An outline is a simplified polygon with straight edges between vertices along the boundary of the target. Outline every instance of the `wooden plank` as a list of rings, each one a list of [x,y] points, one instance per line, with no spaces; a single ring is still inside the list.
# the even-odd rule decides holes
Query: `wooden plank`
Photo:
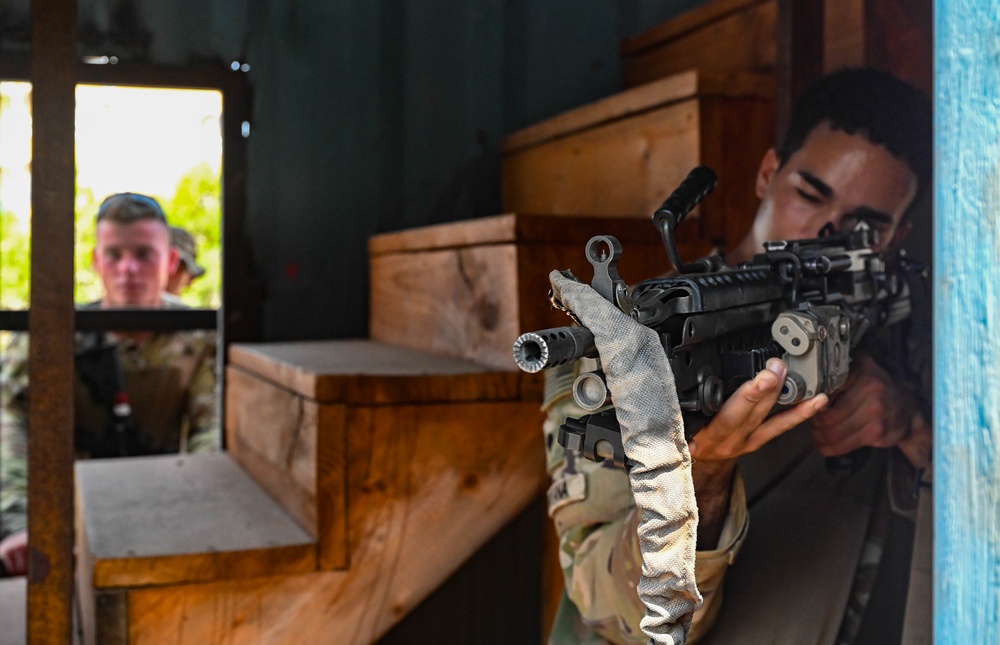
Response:
[[[454,249],[487,244],[514,243],[521,245],[543,245],[567,243],[578,245],[581,255],[587,241],[596,234],[608,234],[616,236],[624,244],[645,244],[656,229],[652,224],[651,213],[642,218],[601,217],[591,216],[569,217],[555,215],[512,213],[503,215],[416,228],[372,237],[369,243],[369,252],[373,256],[395,253],[412,253],[430,250]]]
[[[996,575],[1000,554],[1000,466],[1000,390],[997,386],[997,366],[1000,362],[1000,331],[998,327],[1000,266],[997,261],[1000,242],[1000,64],[996,48],[1000,24],[995,2],[986,0],[940,1],[934,2],[935,110],[934,325],[934,643],[1000,643],[1000,581]]]
[[[606,124],[697,97],[716,96],[768,98],[773,92],[771,83],[764,75],[689,70],[631,89],[563,113],[510,135],[501,142],[501,152],[506,155],[559,138],[565,137]],[[510,208],[520,212],[548,212],[519,208]],[[579,213],[588,213],[588,209],[581,209]]]
[[[413,346],[429,352],[457,355],[504,370],[511,370],[514,365],[511,352],[514,339],[522,332],[569,324],[570,318],[552,308],[547,297],[549,272],[554,269],[569,269],[582,279],[590,281],[594,270],[585,257],[585,241],[563,241],[540,244],[500,245],[381,255],[372,258],[372,290],[371,337],[377,340],[404,339]],[[636,281],[670,271],[670,265],[660,239],[646,222],[619,221],[613,229],[630,233],[621,270]],[[590,237],[612,233],[601,225],[614,220],[604,219],[587,228],[574,219],[569,221]]]
[[[519,216],[514,214],[503,214],[464,222],[440,224],[373,236],[369,241],[369,255],[373,256],[391,253],[432,249],[459,248],[478,245],[511,242],[516,239],[516,227]]]
[[[485,365],[369,340],[336,340],[232,345],[229,352],[229,362],[306,397],[323,402],[341,402],[351,404],[380,404],[418,402],[511,399],[517,397],[517,374],[512,371],[502,372]]]
[[[436,354],[471,360],[502,370],[515,370],[510,347],[519,334],[518,323],[520,317],[518,312],[516,246],[511,243],[404,255],[398,254],[377,256],[371,259],[371,294],[370,337],[375,341],[390,342]]]
[[[650,39],[648,48],[644,50],[628,47],[623,48],[625,87],[636,87],[689,69],[714,70],[772,72],[776,58],[777,1],[725,3],[717,0],[704,5],[697,10],[730,4],[740,4],[737,10],[724,13],[716,18],[682,31],[673,25],[673,20],[662,24],[673,34],[654,43]]]
[[[226,413],[225,427],[230,454],[253,475],[258,483],[274,496],[309,533],[316,537],[316,497],[317,475],[316,463],[318,423],[318,404],[236,368],[230,366],[227,370]]]
[[[346,408],[342,405],[320,404],[231,365],[228,369],[227,414],[226,428],[230,454],[318,540],[319,567],[326,569],[347,567],[346,464]]]
[[[316,568],[315,541],[226,454],[208,454],[83,461],[77,464],[77,473],[86,545],[92,564],[92,586],[98,589],[306,572]]]
[[[353,431],[353,426],[349,424],[347,407],[321,404],[317,422],[318,448],[316,456],[317,484],[317,511],[318,565],[321,570],[333,570],[344,569],[351,565],[348,541],[348,433]]]
[[[594,215],[632,217],[648,217],[700,161],[698,157],[700,131],[697,100],[691,99],[638,115],[624,121],[615,121],[566,137],[506,154],[502,164],[502,199],[505,210],[568,215]]]
[[[130,594],[130,642],[136,645],[161,642],[166,633],[176,645],[227,642],[301,643],[305,642],[372,643],[422,600],[500,528],[539,495],[547,483],[539,428],[542,420],[536,404],[525,403],[488,403],[369,408],[349,420],[350,518],[351,565],[350,570],[134,590]],[[541,576],[537,570],[524,575]]]
[[[73,401],[65,393],[72,392],[74,343],[73,248],[76,33],[76,3],[72,0],[37,0],[31,3],[32,41],[31,77],[33,126],[31,191],[32,207],[31,292],[29,330],[32,339],[28,367],[31,390],[28,411],[31,434],[28,449],[29,485],[27,638],[31,644],[70,642],[72,628],[73,546]]]
[[[510,349],[515,338],[524,331],[568,324],[569,318],[551,308],[547,297],[549,272],[554,269],[568,269],[588,282],[594,273],[585,253],[586,242],[595,235],[615,235],[624,247],[623,275],[633,283],[671,270],[661,239],[650,221],[630,218],[584,218],[552,216],[513,215],[506,237],[517,239],[517,243],[450,247],[455,240],[475,238],[480,219],[394,234],[393,247],[402,251],[372,254],[371,337],[376,340],[390,341],[437,354],[451,354],[508,371],[514,367]],[[710,250],[702,241],[695,251],[689,244],[683,247],[685,257],[694,258]],[[485,222],[484,229],[495,230],[492,222]],[[698,231],[696,218],[691,227]]]
[[[746,11],[756,4],[761,4],[761,0],[712,0],[649,29],[634,37],[623,42],[620,53],[624,56],[632,56],[652,48],[660,46],[663,42],[679,38],[690,32],[702,29],[707,25],[725,18],[732,14]]]
[[[708,164],[720,175],[719,187],[689,217],[690,222],[679,229],[678,241],[735,244],[757,207],[753,181],[762,155],[773,142],[773,104],[768,100],[707,98],[680,103],[508,155],[504,160],[502,194],[506,207],[523,212],[545,212],[561,215],[586,213],[608,217],[648,218],[695,166]],[[755,128],[745,127],[751,118]]]

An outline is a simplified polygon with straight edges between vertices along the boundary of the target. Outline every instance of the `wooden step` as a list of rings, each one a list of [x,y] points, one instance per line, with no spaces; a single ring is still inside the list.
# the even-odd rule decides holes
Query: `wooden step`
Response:
[[[638,86],[556,116],[512,134],[502,141],[502,189],[503,209],[515,212],[649,218],[696,165],[708,165],[719,175],[718,187],[691,216],[678,233],[691,241],[708,241],[727,248],[739,242],[749,227],[757,207],[754,179],[764,152],[774,144],[774,80],[769,74],[690,70]]]
[[[621,49],[625,87],[633,87],[690,70],[773,72],[777,50],[777,0],[715,0],[706,3],[649,29],[623,43]],[[837,3],[840,10],[846,2]]]
[[[289,510],[284,523],[298,529],[289,545],[274,538],[262,552],[225,535],[253,524],[254,513],[241,520],[224,504],[229,486],[207,471],[188,476],[188,461],[173,457],[155,461],[157,472],[126,460],[81,464],[79,483],[84,553],[90,554],[83,583],[93,598],[86,603],[101,643],[158,643],[168,633],[172,643],[241,642],[292,643],[314,642],[371,643],[387,632],[546,488],[538,402],[521,400],[519,373],[366,340],[238,345],[230,350],[226,429],[229,454],[209,456],[237,473],[236,461],[268,492],[256,504],[280,504]],[[131,491],[128,505],[115,512],[101,496],[116,486]],[[213,538],[188,539],[185,524],[193,521],[214,528]],[[309,556],[277,558],[268,549],[309,549]],[[161,513],[149,499],[161,499],[178,509],[173,514]],[[256,561],[240,570],[231,561],[251,552]],[[542,585],[540,570],[522,572],[529,584]]]
[[[518,214],[508,214],[480,219],[425,227],[375,236],[370,241],[371,289],[370,337],[374,340],[450,357],[465,359],[503,371],[515,370],[511,346],[520,333],[571,324],[566,314],[553,309],[548,300],[548,273],[555,269],[570,269],[581,279],[590,283],[594,272],[584,253],[587,242],[596,235],[614,235],[624,246],[619,271],[631,283],[667,272],[671,267],[660,238],[648,216],[637,219]],[[685,245],[683,255],[691,259],[708,251],[708,244]],[[541,378],[525,381],[525,386],[537,388],[533,395],[539,401]]]
[[[125,643],[129,635],[121,630],[130,623],[132,590],[223,580],[241,580],[261,576],[305,573],[316,569],[316,541],[227,454],[209,454],[81,461],[76,463],[78,576],[82,622],[86,643]],[[170,609],[163,607],[151,611],[158,615]]]

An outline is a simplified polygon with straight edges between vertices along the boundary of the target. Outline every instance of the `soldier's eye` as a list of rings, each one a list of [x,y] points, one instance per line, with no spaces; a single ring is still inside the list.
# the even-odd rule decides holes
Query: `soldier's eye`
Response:
[[[818,204],[822,202],[822,198],[818,195],[808,192],[800,188],[797,188],[796,191],[801,198],[809,202],[814,204]]]

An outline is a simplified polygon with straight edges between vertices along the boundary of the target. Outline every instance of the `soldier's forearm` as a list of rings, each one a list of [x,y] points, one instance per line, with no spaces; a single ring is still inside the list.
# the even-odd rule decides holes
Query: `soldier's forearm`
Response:
[[[692,474],[699,515],[697,545],[698,551],[715,550],[728,512],[736,461],[732,461],[696,462],[693,467]]]

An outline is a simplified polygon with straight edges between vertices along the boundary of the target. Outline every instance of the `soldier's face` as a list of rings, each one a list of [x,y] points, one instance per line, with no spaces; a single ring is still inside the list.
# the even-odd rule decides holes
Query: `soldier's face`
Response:
[[[98,223],[96,235],[97,241],[94,251],[93,264],[102,281],[105,291],[103,302],[104,307],[157,307],[161,305],[161,295],[169,275],[180,259],[176,250],[170,247],[168,229],[161,221],[150,219],[123,224],[105,220]]]
[[[862,219],[879,232],[880,250],[897,241],[905,231],[899,226],[916,193],[918,180],[905,162],[893,156],[888,150],[859,136],[832,129],[826,124],[822,124],[810,133],[803,145],[782,165],[774,150],[768,152],[761,164],[756,186],[761,202],[752,232],[759,250],[764,241],[814,238],[828,222],[838,230],[844,230]]]

